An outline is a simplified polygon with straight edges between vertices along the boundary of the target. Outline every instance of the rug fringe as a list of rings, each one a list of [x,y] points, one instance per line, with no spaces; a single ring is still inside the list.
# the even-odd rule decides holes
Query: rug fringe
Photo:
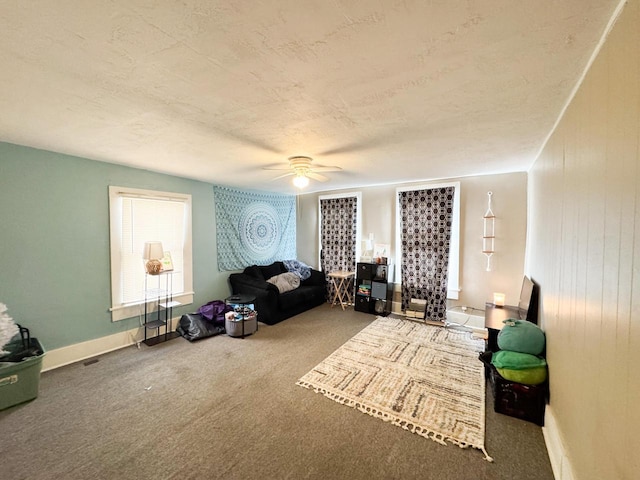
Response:
[[[435,432],[413,424],[405,420],[392,416],[387,413],[353,400],[344,396],[313,385],[307,382],[297,380],[296,385],[312,390],[316,393],[319,393],[332,400],[343,405],[351,407],[376,418],[378,418],[416,434],[429,439],[446,446],[448,441],[462,448],[472,447],[481,450],[486,461],[493,462],[493,458],[489,456],[484,446],[478,446],[445,437],[442,433]]]
[[[484,459],[490,462],[492,462],[495,460],[490,456],[489,456],[484,446],[481,449],[481,450],[485,456]]]

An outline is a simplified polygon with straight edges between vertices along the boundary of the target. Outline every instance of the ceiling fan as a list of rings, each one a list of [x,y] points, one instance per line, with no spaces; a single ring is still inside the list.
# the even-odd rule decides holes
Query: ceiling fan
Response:
[[[307,156],[293,156],[288,159],[290,164],[270,167],[262,167],[266,170],[292,170],[289,172],[271,179],[275,180],[289,176],[294,176],[293,183],[297,188],[303,188],[307,186],[310,178],[322,182],[329,181],[328,177],[317,172],[328,172],[341,171],[342,169],[336,166],[312,165],[312,158]]]

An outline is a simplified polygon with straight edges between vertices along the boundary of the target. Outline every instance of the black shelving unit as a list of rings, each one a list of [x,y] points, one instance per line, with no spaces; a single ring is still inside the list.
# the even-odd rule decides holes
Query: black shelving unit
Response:
[[[144,330],[144,338],[143,343],[150,346],[178,337],[177,331],[170,331],[173,307],[180,305],[180,302],[174,301],[172,291],[172,271],[167,271],[156,275],[146,274],[145,279],[145,285],[144,320],[143,324]],[[156,335],[149,336],[149,332],[154,332]]]
[[[389,315],[391,312],[393,289],[393,283],[390,282],[392,266],[389,264],[365,263],[357,263],[355,286],[355,301],[354,310],[361,312],[385,316]]]

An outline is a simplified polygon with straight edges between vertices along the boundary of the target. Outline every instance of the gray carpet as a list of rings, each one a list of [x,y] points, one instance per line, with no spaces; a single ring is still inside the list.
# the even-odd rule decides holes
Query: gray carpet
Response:
[[[495,461],[489,464],[478,450],[444,446],[334,402],[296,385],[298,379],[376,318],[371,315],[322,306],[273,326],[262,325],[256,334],[243,340],[221,335],[192,343],[180,338],[152,347],[131,347],[99,357],[99,362],[88,365],[79,363],[42,374],[39,397],[32,402],[0,412],[0,477],[10,479],[264,479],[554,479],[539,426],[493,412],[488,398],[485,446]]]

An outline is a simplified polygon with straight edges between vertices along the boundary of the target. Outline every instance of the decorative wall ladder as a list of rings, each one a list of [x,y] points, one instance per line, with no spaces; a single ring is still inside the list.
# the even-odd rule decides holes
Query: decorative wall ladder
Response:
[[[491,271],[491,258],[495,251],[495,216],[492,210],[491,205],[492,191],[487,192],[488,198],[488,208],[483,217],[484,228],[483,231],[483,244],[482,253],[486,255],[487,259],[487,264],[486,271]]]

